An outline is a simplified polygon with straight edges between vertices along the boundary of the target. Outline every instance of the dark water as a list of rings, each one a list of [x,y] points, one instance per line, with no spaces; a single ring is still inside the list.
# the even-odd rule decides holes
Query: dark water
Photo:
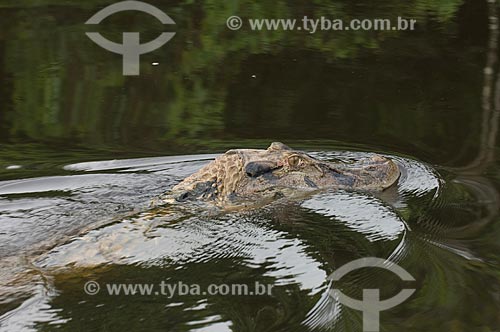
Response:
[[[82,23],[112,1],[1,1],[0,13],[0,331],[306,331],[311,330],[362,331],[362,315],[328,294],[335,285],[359,299],[363,288],[380,288],[384,300],[408,286],[417,290],[406,302],[380,314],[381,331],[499,331],[500,321],[500,163],[498,157],[498,115],[500,111],[500,78],[498,68],[498,4],[481,0],[416,1],[219,1],[149,1],[169,14],[177,24],[166,29],[177,34],[165,47],[141,56],[141,76],[123,77],[120,56],[101,49],[84,35],[96,29]],[[397,187],[376,195],[338,191],[325,192],[294,203],[271,204],[263,209],[219,214],[194,208],[147,210],[149,201],[230,147],[264,147],[277,140],[307,151],[322,159],[357,159],[375,151],[393,157],[404,170]],[[231,14],[251,18],[385,18],[405,17],[418,19],[416,31],[326,31],[309,34],[303,31],[229,31],[225,21]],[[162,281],[207,287],[212,284],[271,285],[272,293],[262,295],[108,295],[103,290],[108,283],[158,284]],[[165,28],[149,15],[129,12],[107,18],[97,29],[106,37],[118,41],[123,31],[139,31],[144,41],[154,39]],[[385,272],[366,268],[350,274],[338,286],[327,279],[334,270],[356,258],[371,257],[389,258],[407,270],[417,281],[408,284]],[[92,279],[102,287],[98,295],[86,295],[83,285]]]

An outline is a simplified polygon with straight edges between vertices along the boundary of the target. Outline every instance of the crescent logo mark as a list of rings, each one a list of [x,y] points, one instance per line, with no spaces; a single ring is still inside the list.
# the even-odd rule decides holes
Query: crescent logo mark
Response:
[[[140,37],[138,32],[124,32],[123,37],[122,44],[115,43],[105,38],[98,32],[87,32],[86,34],[90,39],[103,48],[114,53],[123,54],[123,75],[130,76],[136,76],[140,74],[140,55],[151,52],[159,48],[168,42],[175,34],[175,32],[162,32],[160,36],[153,40],[144,44],[140,44]],[[100,24],[106,18],[111,15],[124,11],[140,11],[151,15],[158,19],[163,24],[175,24],[175,22],[165,13],[156,7],[146,3],[138,1],[123,1],[106,7],[98,12],[89,19],[85,24]]]

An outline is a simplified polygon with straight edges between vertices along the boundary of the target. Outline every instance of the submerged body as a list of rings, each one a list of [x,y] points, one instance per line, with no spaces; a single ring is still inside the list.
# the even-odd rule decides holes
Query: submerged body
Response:
[[[385,157],[378,155],[352,163],[323,161],[312,157],[304,152],[294,150],[279,142],[274,142],[266,150],[250,149],[242,149],[230,150],[213,161],[172,188],[172,190],[161,197],[164,202],[204,201],[223,207],[234,205],[249,204],[281,197],[291,197],[324,189],[338,189],[368,191],[381,191],[393,185],[399,179],[400,171],[396,163]]]

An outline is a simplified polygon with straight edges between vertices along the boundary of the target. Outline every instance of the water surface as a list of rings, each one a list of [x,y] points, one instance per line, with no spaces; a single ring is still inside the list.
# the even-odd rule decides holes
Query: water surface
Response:
[[[120,57],[96,46],[84,35],[90,29],[82,23],[111,1],[4,1],[0,2],[0,331],[157,331],[362,331],[361,313],[342,305],[328,293],[335,285],[358,299],[363,288],[381,288],[382,298],[390,297],[409,285],[382,271],[360,270],[334,285],[327,278],[335,269],[357,258],[374,256],[393,260],[414,276],[415,295],[402,304],[381,314],[382,331],[497,331],[500,324],[500,290],[498,117],[500,106],[498,55],[497,4],[485,1],[358,1],[272,2],[150,1],[174,18],[176,36],[164,47],[141,57],[141,76],[122,77]],[[323,159],[356,160],[376,151],[397,160],[403,172],[397,186],[378,194],[329,190],[295,202],[278,202],[257,210],[222,213],[194,208],[148,209],[150,201],[230,147],[266,148],[273,141],[281,141]],[[418,19],[417,31],[396,32],[364,31],[306,33],[295,31],[229,31],[224,23],[231,14],[252,18],[299,18],[305,15],[312,17],[352,18],[405,17]],[[105,283],[148,283],[223,284],[272,285],[271,295],[249,296],[214,295],[134,296],[86,295],[83,287],[88,280]],[[145,41],[155,38],[165,27],[141,13],[125,13],[107,19],[98,29],[107,37],[119,41],[122,31],[140,31]]]

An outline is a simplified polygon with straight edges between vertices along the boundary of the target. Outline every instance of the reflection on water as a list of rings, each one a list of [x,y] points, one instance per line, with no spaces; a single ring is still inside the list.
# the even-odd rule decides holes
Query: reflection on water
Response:
[[[479,277],[485,282],[497,278],[482,250],[469,244],[491,227],[493,206],[499,202],[491,195],[491,187],[472,180],[445,181],[430,166],[405,158],[393,157],[401,165],[403,175],[394,190],[377,195],[336,191],[317,194],[300,202],[276,202],[259,211],[245,211],[220,214],[194,207],[173,206],[150,210],[145,209],[150,199],[166,187],[150,179],[160,179],[168,185],[204,165],[213,155],[194,156],[149,158],[71,164],[64,167],[67,171],[89,173],[6,182],[0,184],[4,199],[2,215],[6,217],[0,228],[4,237],[17,240],[3,242],[6,253],[20,247],[37,249],[41,244],[30,238],[19,238],[22,226],[8,227],[17,213],[31,217],[30,229],[36,233],[54,238],[55,247],[22,258],[14,254],[2,259],[2,289],[0,322],[8,330],[46,330],[49,325],[71,330],[82,324],[98,327],[102,324],[92,318],[103,314],[118,327],[123,315],[145,305],[141,296],[120,297],[84,295],[82,287],[86,281],[112,282],[159,283],[163,280],[205,284],[222,283],[251,283],[255,281],[274,285],[272,296],[240,299],[221,296],[176,296],[172,298],[154,297],[147,300],[147,308],[158,317],[170,317],[166,320],[144,322],[141,315],[134,317],[148,328],[165,328],[183,330],[233,330],[260,329],[272,323],[272,330],[286,325],[287,329],[332,328],[339,331],[359,328],[361,321],[358,313],[342,306],[328,294],[331,286],[326,277],[336,268],[355,258],[373,256],[388,258],[400,264],[416,275],[419,291],[407,305],[385,315],[386,327],[396,323],[400,314],[411,321],[416,314],[411,308],[421,301],[430,306],[443,306],[443,310],[458,310],[468,292],[456,294],[452,287],[460,285],[470,292],[483,285],[471,281]],[[76,220],[83,216],[75,213],[86,197],[101,197],[111,195],[116,206],[141,207],[144,212],[115,214],[115,220],[101,219],[102,205],[86,205],[86,214],[95,216],[78,224]],[[341,285],[356,295],[360,288],[378,287],[384,279],[382,294],[393,294],[402,285],[396,280],[387,282],[389,276],[363,270]],[[72,228],[67,225],[58,229],[51,220],[54,201],[65,221],[74,223],[73,234],[81,232],[64,243],[64,236]],[[322,152],[313,154],[321,158],[349,160],[367,157],[362,153]],[[483,211],[485,220],[469,221],[471,211]],[[500,303],[488,292],[480,297],[496,306]],[[452,295],[459,298],[442,302],[435,297],[437,290],[446,298]],[[143,196],[124,194],[139,188],[144,192]],[[441,215],[449,210],[454,214],[450,222]],[[426,274],[435,269],[444,275]],[[120,308],[119,313],[112,313],[115,306]]]
[[[141,77],[123,77],[120,56],[105,51],[87,39],[85,21],[111,1],[5,0],[0,3],[0,321],[1,331],[156,330],[181,331],[296,331],[312,330],[361,331],[361,314],[338,303],[328,292],[334,286],[359,299],[363,288],[380,288],[382,298],[389,298],[405,286],[382,271],[358,270],[333,286],[326,276],[352,259],[371,256],[390,258],[414,275],[417,291],[408,301],[381,314],[383,331],[496,331],[500,325],[500,288],[498,119],[500,100],[498,61],[498,3],[484,0],[412,1],[320,1],[308,2],[243,0],[234,2],[148,0],[174,18],[176,35],[166,46],[141,57]],[[324,192],[298,202],[277,202],[258,210],[223,213],[191,206],[148,209],[151,200],[225,150],[237,147],[264,147],[277,140],[311,151],[318,158],[347,160],[365,157],[364,151],[387,154],[403,168],[398,186],[377,194],[336,191]],[[395,18],[399,16],[418,19],[416,32],[364,31],[306,33],[295,31],[228,31],[224,24],[231,14],[249,18]],[[272,296],[188,296],[160,297],[85,295],[82,287],[89,279],[104,283],[152,283],[181,281],[187,284],[274,284]],[[124,31],[138,31],[144,40],[152,40],[165,28],[141,13],[124,13],[108,18],[98,30],[116,42]]]
[[[236,4],[224,1],[215,7],[210,1],[148,1],[169,14],[177,24],[171,27],[178,33],[165,47],[141,56],[141,77],[135,78],[121,76],[121,56],[103,50],[84,35],[90,27],[82,24],[109,0],[93,0],[82,3],[42,0],[30,6],[11,1],[0,5],[0,55],[2,86],[0,121],[0,138],[2,142],[42,142],[70,147],[113,147],[135,151],[143,149],[157,153],[166,150],[180,152],[198,146],[214,145],[220,139],[227,148],[227,139],[262,138],[277,140],[304,139],[330,139],[398,150],[444,163],[458,164],[473,155],[480,124],[477,120],[483,83],[483,59],[488,33],[486,1],[387,1],[375,7],[371,1],[317,1],[313,4],[282,1],[267,2],[241,1]],[[245,30],[229,32],[225,25],[226,18],[236,13],[251,18],[296,18],[301,16],[339,18],[416,18],[419,23],[416,31],[399,32],[387,31],[323,31],[313,34],[278,30],[258,33]],[[138,31],[145,40],[153,40],[165,27],[145,14],[123,13],[106,19],[98,30],[113,40],[120,40],[122,31]]]
[[[320,195],[304,202],[302,206],[315,212],[329,217],[333,217],[343,222],[349,227],[356,230],[361,233],[365,234],[368,240],[372,241],[381,240],[391,240],[396,239],[401,235],[404,230],[404,223],[400,220],[398,216],[379,202],[371,197],[352,193],[337,192],[333,194]]]

